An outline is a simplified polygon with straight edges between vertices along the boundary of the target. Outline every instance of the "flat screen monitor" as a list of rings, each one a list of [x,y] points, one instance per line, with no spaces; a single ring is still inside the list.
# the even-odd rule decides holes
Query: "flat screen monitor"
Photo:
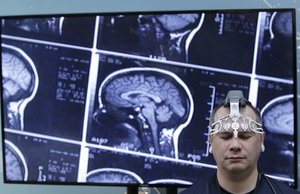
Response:
[[[265,143],[266,151],[262,154],[259,162],[260,167],[267,175],[294,186],[297,180],[296,125],[296,86],[295,9],[268,9],[266,10],[226,10],[110,13],[6,16],[1,18],[1,66],[2,88],[1,92],[2,106],[1,112],[4,162],[4,182],[9,183],[31,183],[106,185],[149,185],[184,186],[200,182],[216,172],[216,164],[209,150],[209,119],[212,109],[224,99],[229,90],[242,90],[245,97],[261,110],[265,133]]]

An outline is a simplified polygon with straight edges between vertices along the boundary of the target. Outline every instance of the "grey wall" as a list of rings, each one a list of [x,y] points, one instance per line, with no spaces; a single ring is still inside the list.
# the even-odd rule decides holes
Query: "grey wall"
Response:
[[[296,16],[297,18],[297,77],[299,77],[300,55],[300,0],[216,0],[136,0],[57,0],[0,0],[0,15],[3,16],[12,15],[37,14],[60,13],[80,13],[103,12],[141,11],[152,11],[175,10],[198,10],[221,9],[272,8],[296,8],[297,12]],[[124,194],[126,190],[124,187],[102,187],[94,186],[46,185],[32,185],[26,184],[22,185],[10,184],[4,184],[3,181],[2,145],[0,143],[0,193],[7,194],[56,194],[60,193],[67,194],[71,193],[74,194],[84,193],[93,194]],[[300,97],[299,92],[300,85],[298,80],[297,88],[298,94],[298,98]],[[300,114],[298,114],[298,121],[300,117]],[[298,164],[298,170],[300,167],[299,162]],[[300,135],[298,131],[298,140]],[[299,107],[300,103],[298,103],[298,111]],[[0,132],[0,140],[2,135]],[[298,151],[300,147],[298,144]],[[300,154],[298,153],[299,158]]]

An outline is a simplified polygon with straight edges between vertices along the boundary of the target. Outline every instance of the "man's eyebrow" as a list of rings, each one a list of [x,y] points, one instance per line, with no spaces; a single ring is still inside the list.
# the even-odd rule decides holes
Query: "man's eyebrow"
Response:
[[[240,130],[239,133],[253,133],[253,131],[249,130],[243,131],[245,130]]]
[[[250,134],[254,134],[254,132],[250,131],[239,131],[239,134],[246,134],[246,135]]]
[[[252,133],[254,132],[250,131],[246,130],[248,131],[238,130],[238,134],[254,134]],[[226,134],[224,135],[229,134],[233,134],[234,131],[232,130],[228,130],[230,131],[221,131],[217,134]]]
[[[232,134],[234,132],[232,131],[221,131],[217,134]]]

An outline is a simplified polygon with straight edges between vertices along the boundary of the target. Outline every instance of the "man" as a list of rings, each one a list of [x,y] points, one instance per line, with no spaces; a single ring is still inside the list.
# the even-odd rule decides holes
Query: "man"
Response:
[[[265,150],[264,143],[264,132],[262,126],[262,119],[259,111],[251,105],[251,103],[244,98],[242,92],[238,90],[233,90],[228,92],[227,96],[224,102],[213,110],[210,121],[211,128],[210,131],[210,153],[212,153],[217,165],[217,173],[206,181],[197,184],[185,190],[180,194],[263,194],[267,194],[271,193],[278,194],[282,193],[287,194],[299,193],[286,185],[286,184],[277,181],[265,176],[258,167],[257,163],[260,155]]]

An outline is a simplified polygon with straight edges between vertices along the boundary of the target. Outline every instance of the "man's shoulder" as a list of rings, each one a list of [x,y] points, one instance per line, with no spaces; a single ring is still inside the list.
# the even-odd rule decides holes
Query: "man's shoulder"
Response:
[[[292,188],[285,183],[271,178],[268,178],[268,179],[270,183],[269,187],[270,186],[271,187],[275,187],[272,189],[279,190],[280,190],[282,194],[283,193],[296,194],[300,194],[300,192]]]
[[[201,182],[196,183],[190,187],[186,189],[182,192],[179,193],[181,194],[213,194],[217,193],[218,190],[216,190],[217,186],[215,180],[214,182],[215,178],[216,177],[212,176],[208,178],[208,179],[200,181]]]
[[[205,193],[206,191],[205,192],[207,185],[207,184],[202,182],[198,182],[200,183],[195,184],[181,192],[179,193],[182,194],[190,194],[201,193]]]
[[[268,177],[264,180],[261,188],[259,193],[265,193],[265,191],[268,191],[273,190],[277,193],[292,194],[300,194],[300,192],[288,186],[287,184]],[[196,194],[194,193],[201,194],[211,194],[218,193],[216,189],[216,186],[212,178],[211,178],[206,181],[195,184],[181,192],[179,193],[182,194]]]

